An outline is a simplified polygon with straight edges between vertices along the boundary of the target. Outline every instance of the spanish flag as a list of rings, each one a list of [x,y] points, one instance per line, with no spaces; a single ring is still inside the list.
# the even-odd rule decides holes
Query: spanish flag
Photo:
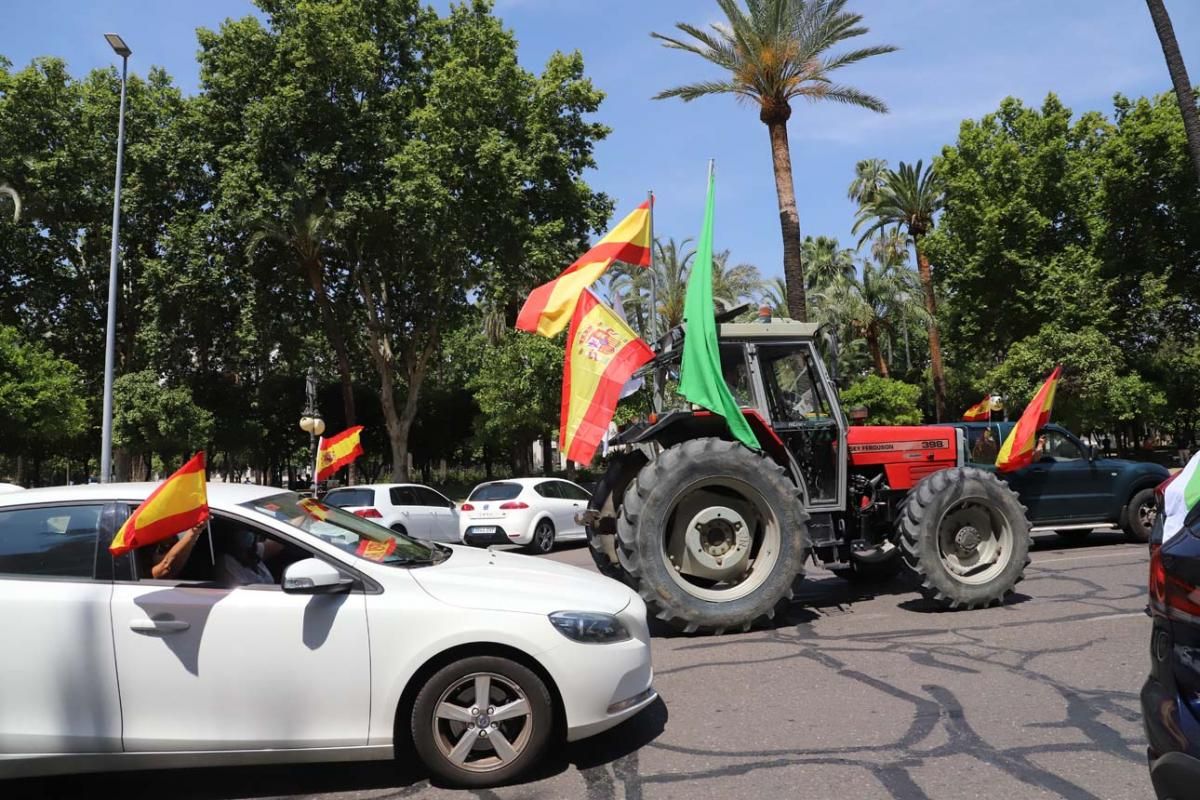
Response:
[[[590,290],[584,289],[572,315],[564,364],[559,447],[569,458],[579,464],[588,464],[605,437],[623,388],[630,377],[640,366],[653,358],[653,351],[611,309],[598,300]]]
[[[363,426],[354,426],[330,438],[322,439],[318,449],[317,464],[317,481],[322,481],[333,475],[339,470],[353,462],[363,452],[360,442],[360,436]]]
[[[1061,366],[1057,366],[1052,373],[1039,389],[1005,440],[997,456],[996,465],[999,472],[1015,471],[1031,464],[1038,431],[1048,423],[1055,396],[1057,384],[1061,374]]]
[[[650,230],[651,206],[649,200],[639,206],[595,245],[555,279],[534,289],[520,311],[516,325],[518,329],[552,338],[567,326],[582,292],[599,278],[615,260],[637,266],[649,266],[651,253]]]
[[[1000,404],[993,402],[990,396],[986,396],[983,400],[967,409],[962,418],[963,421],[989,421],[992,413],[1001,410]]]
[[[199,452],[153,491],[148,498],[137,507],[121,527],[108,548],[115,557],[134,549],[149,545],[178,534],[204,522],[209,518],[206,490],[205,453]]]

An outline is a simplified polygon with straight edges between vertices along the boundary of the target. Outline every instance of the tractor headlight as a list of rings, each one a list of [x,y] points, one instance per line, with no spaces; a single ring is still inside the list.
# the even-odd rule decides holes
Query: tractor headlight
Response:
[[[594,644],[614,643],[631,639],[628,629],[616,616],[605,613],[574,611],[557,611],[548,615],[550,621],[555,628],[566,637],[577,642]]]

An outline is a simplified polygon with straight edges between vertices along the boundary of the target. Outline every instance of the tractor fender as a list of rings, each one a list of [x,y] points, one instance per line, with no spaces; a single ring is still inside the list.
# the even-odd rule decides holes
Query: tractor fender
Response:
[[[701,438],[714,438],[733,441],[733,436],[723,417],[706,410],[683,410],[663,413],[652,419],[649,424],[635,426],[621,433],[614,442],[628,445],[654,443],[665,449],[686,441]],[[761,444],[764,452],[770,459],[783,468],[787,476],[796,486],[807,506],[808,495],[799,465],[778,434],[757,410],[743,407],[742,413]]]

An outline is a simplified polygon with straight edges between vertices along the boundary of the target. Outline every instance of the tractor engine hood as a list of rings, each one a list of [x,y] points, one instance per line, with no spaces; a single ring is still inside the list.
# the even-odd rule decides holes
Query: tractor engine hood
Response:
[[[883,468],[889,489],[909,489],[922,478],[940,470],[963,464],[965,451],[961,432],[949,426],[854,426],[848,429],[847,439],[851,467],[856,470],[869,470]]]

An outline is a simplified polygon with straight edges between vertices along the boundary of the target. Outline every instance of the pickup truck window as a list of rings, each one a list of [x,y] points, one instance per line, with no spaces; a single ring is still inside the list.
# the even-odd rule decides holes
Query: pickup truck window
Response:
[[[1040,434],[1041,454],[1035,452],[1036,460],[1051,460],[1055,462],[1064,462],[1082,460],[1084,456],[1078,445],[1071,439],[1057,431],[1045,430]]]

